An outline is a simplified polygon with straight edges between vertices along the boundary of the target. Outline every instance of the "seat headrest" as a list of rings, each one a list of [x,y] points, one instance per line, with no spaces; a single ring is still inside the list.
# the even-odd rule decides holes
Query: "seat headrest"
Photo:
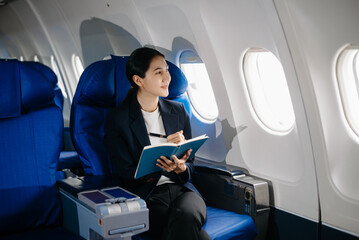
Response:
[[[0,118],[17,117],[24,113],[47,106],[54,103],[54,89],[57,82],[57,78],[54,72],[46,66],[37,62],[21,62],[15,59],[8,60],[0,59],[0,110]]]
[[[82,74],[79,82],[84,84],[79,85],[78,87],[80,91],[76,91],[79,95],[75,97],[78,104],[91,105],[101,107],[114,107],[123,101],[130,87],[130,83],[126,80],[126,67],[127,57],[116,57],[112,56],[112,59],[99,61],[92,64],[88,67],[85,70]]]
[[[169,86],[169,95],[165,98],[172,99],[180,96],[186,92],[188,87],[188,82],[186,77],[182,71],[182,70],[172,63],[168,61],[167,60],[168,67],[169,65],[169,70],[171,77],[171,82]]]
[[[107,60],[102,60],[94,63],[87,67],[81,76],[79,82],[84,84],[79,85],[80,91],[75,91],[80,93],[76,98],[78,104],[91,105],[101,107],[114,107],[119,105],[125,98],[130,87],[130,83],[127,79],[126,72],[126,64],[128,57],[118,56],[111,55],[111,59]],[[169,96],[165,98],[173,99],[181,95],[186,92],[188,85],[187,79],[181,70],[175,65],[168,61],[167,62],[171,78],[171,83],[169,87]]]

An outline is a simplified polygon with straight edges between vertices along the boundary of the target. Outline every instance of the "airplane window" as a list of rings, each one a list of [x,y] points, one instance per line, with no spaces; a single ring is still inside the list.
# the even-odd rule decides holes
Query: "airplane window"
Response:
[[[359,135],[359,46],[350,46],[343,50],[339,56],[337,63],[337,77],[342,104],[346,118],[350,126],[357,135]]]
[[[199,57],[192,51],[184,51],[180,57],[180,68],[184,73],[189,83],[187,92],[191,103],[194,109],[194,113],[199,115],[203,120],[210,121],[215,121],[218,116],[218,109],[217,105],[213,91],[208,73],[205,65]]]
[[[68,98],[67,93],[65,89],[61,75],[56,61],[53,55],[52,54],[50,58],[51,60],[51,64],[52,68],[56,75],[58,80],[58,85],[61,90],[65,100],[66,99]]]
[[[274,54],[264,49],[250,49],[245,54],[243,62],[243,71],[247,87],[247,88],[254,111],[261,122],[272,131],[284,133],[289,131],[293,127],[295,119],[294,112],[286,79],[282,65]]]
[[[81,75],[84,70],[83,64],[82,63],[80,57],[74,54],[72,56],[72,64],[73,68],[77,81],[79,81]]]
[[[39,58],[36,54],[33,59],[34,62],[40,62]]]

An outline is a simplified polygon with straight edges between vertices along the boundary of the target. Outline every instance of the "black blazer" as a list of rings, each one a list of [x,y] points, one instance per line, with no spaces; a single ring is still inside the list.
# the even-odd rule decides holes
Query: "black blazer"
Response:
[[[113,173],[119,176],[123,182],[124,187],[146,200],[156,185],[161,175],[161,172],[154,173],[135,180],[134,176],[141,153],[144,146],[150,145],[149,137],[137,98],[136,91],[131,89],[123,103],[116,108],[109,111],[105,126],[105,135],[104,140],[106,148],[110,156]],[[159,99],[159,110],[161,114],[166,134],[169,135],[182,130],[186,139],[191,139],[191,130],[189,117],[182,103],[175,102],[169,100]],[[188,169],[184,173],[178,174],[172,172],[166,174],[171,180],[186,187],[191,190],[198,193],[195,187],[189,182],[193,171],[193,159],[188,159],[186,163]]]

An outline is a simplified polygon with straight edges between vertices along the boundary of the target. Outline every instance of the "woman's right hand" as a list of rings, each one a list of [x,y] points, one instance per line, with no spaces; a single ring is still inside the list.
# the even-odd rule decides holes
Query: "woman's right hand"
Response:
[[[185,138],[183,134],[183,130],[181,130],[177,132],[168,136],[167,137],[167,142],[170,143],[175,143],[177,144],[181,142],[185,141]]]

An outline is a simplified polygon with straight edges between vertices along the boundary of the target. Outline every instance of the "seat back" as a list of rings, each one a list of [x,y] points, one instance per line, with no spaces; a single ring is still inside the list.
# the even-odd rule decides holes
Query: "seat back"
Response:
[[[57,164],[62,145],[63,121],[61,109],[54,103],[54,91],[57,81],[56,75],[47,66],[33,62],[20,62],[16,60],[0,60],[0,182],[0,235],[51,226],[60,224],[60,205],[57,188],[55,187]]]
[[[70,129],[74,146],[78,153],[86,175],[107,175],[112,173],[110,159],[103,142],[104,136],[104,127],[105,119],[109,110],[121,104],[130,88],[130,84],[126,76],[126,64],[128,57],[111,56],[111,59],[99,61],[92,64],[86,68],[81,76],[72,104],[70,124]],[[185,94],[188,84],[184,75],[178,67],[167,61],[172,79],[169,89],[170,95],[166,98],[173,99],[177,99],[185,103],[186,108],[189,112],[189,107],[188,100]]]

